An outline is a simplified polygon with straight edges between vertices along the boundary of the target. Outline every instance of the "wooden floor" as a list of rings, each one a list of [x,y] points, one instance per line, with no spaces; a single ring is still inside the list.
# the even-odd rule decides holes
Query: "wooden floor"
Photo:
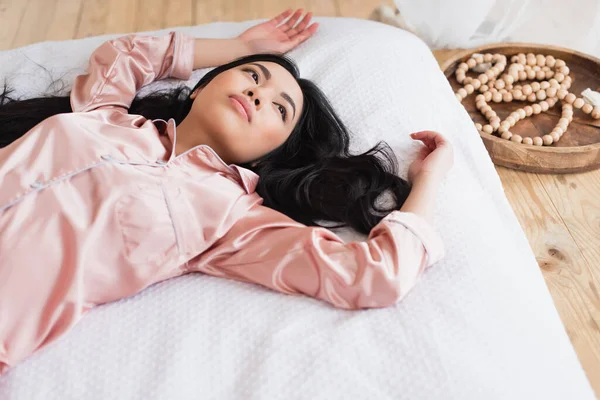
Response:
[[[502,180],[506,194],[527,236],[541,268],[556,305],[584,368],[597,393],[600,392],[600,171],[568,175],[545,175],[524,173],[499,167],[497,171]],[[0,0],[0,51],[46,40],[63,40],[112,33],[124,33],[206,23],[216,21],[237,21],[270,17],[289,7],[301,7],[319,16],[336,16],[366,18],[382,0]],[[440,63],[455,52],[451,50],[434,52]]]

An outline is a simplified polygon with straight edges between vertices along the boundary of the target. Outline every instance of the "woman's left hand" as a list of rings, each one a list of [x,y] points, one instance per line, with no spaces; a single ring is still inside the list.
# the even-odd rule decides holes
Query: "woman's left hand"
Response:
[[[291,50],[310,37],[318,29],[318,23],[314,23],[308,26],[312,16],[310,12],[305,15],[297,26],[295,26],[302,14],[303,10],[299,9],[284,23],[278,25],[291,15],[293,10],[289,9],[268,21],[252,27],[245,31],[237,37],[248,47],[251,53],[275,53],[282,54]]]

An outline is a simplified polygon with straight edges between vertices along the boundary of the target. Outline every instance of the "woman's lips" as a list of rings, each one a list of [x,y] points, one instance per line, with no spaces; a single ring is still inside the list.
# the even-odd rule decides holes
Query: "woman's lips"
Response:
[[[249,122],[250,122],[250,117],[247,112],[240,100],[237,99],[236,96],[232,96],[231,95],[230,100],[235,109]]]

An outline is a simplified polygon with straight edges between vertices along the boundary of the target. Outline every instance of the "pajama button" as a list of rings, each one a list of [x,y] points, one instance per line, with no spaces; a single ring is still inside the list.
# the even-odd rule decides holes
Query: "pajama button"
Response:
[[[164,165],[168,163],[163,160],[157,160],[156,163],[160,165]]]
[[[112,160],[112,157],[109,155],[102,155],[101,157],[103,160],[108,161]]]
[[[36,181],[30,184],[30,186],[31,188],[35,189],[39,189],[43,187],[44,186],[43,183]]]

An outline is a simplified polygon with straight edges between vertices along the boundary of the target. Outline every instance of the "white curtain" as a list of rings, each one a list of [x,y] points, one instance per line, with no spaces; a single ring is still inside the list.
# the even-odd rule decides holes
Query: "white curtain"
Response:
[[[429,45],[432,49],[451,48],[466,48],[500,42],[524,42],[555,45],[572,49],[600,57],[600,0],[394,0],[404,22],[415,30]]]

